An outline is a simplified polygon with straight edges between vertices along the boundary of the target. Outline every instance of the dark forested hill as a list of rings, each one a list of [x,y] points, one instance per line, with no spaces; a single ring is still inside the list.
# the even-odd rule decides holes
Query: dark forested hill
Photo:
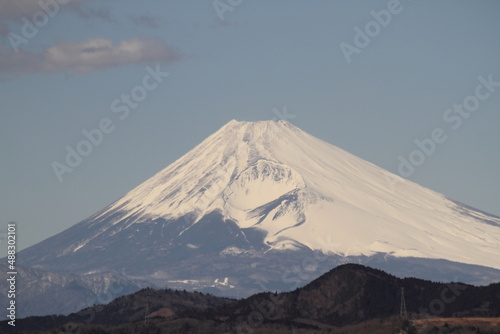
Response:
[[[186,333],[269,333],[334,332],[340,327],[347,328],[361,324],[370,325],[375,334],[378,327],[393,328],[404,326],[411,332],[411,320],[417,319],[470,317],[489,318],[500,316],[500,284],[479,287],[458,283],[443,284],[412,278],[400,279],[381,271],[360,265],[348,264],[334,269],[301,288],[285,293],[261,293],[242,300],[227,299],[205,294],[182,291],[145,289],[131,295],[121,297],[106,305],[95,306],[67,316],[34,317],[16,320],[16,332],[21,333]],[[403,290],[407,322],[403,324],[398,317],[401,310]],[[2,331],[13,329],[4,322],[1,326]]]

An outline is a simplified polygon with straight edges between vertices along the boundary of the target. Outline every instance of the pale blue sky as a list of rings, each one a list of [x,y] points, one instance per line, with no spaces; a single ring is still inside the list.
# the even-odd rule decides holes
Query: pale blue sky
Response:
[[[407,158],[417,147],[413,140],[430,138],[433,129],[442,128],[448,138],[407,178],[447,196],[496,215],[500,215],[500,87],[496,87],[456,129],[442,118],[446,110],[475,94],[479,76],[500,83],[500,1],[401,1],[389,23],[372,33],[371,41],[347,62],[340,48],[342,42],[354,45],[355,27],[362,29],[374,18],[370,12],[388,9],[392,1],[285,1],[245,0],[219,17],[212,1],[183,1],[81,0],[65,5],[14,52],[9,36],[23,36],[23,27],[40,8],[36,0],[23,0],[10,5],[0,4],[0,190],[1,232],[5,232],[7,221],[18,221],[19,247],[24,248],[65,229],[103,208],[184,154],[231,119],[252,121],[276,118],[274,107],[296,116],[290,122],[315,136],[397,174],[400,155]],[[74,148],[84,137],[81,130],[95,128],[103,118],[111,119],[115,127],[72,173],[64,174],[60,183],[51,166],[54,161],[64,163],[67,145]],[[112,102],[142,83],[147,72],[146,66],[156,67],[170,74],[122,121],[111,107]]]

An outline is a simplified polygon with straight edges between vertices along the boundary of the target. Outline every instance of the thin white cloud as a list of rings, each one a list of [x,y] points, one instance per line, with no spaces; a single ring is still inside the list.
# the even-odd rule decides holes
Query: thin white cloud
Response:
[[[170,63],[181,59],[185,56],[178,50],[157,39],[143,39],[135,38],[124,40],[115,45],[111,40],[100,38],[93,38],[80,43],[68,42],[61,42],[47,48],[40,53],[32,53],[21,49],[17,54],[11,53],[4,55],[0,58],[0,73],[11,74],[42,72],[55,72],[72,71],[78,73],[86,73],[98,70],[130,64],[142,64],[154,62]]]
[[[156,29],[160,27],[160,22],[159,24],[160,19],[156,17],[154,17],[150,15],[131,15],[130,17],[129,15],[129,20],[134,24],[138,26],[147,28],[152,29]]]
[[[34,54],[21,49],[18,53],[14,53],[11,49],[7,49],[7,51],[3,52],[0,58],[0,75],[5,74],[19,74],[33,72],[39,72],[42,65],[43,60],[43,56],[38,54]]]
[[[79,16],[86,19],[97,18],[109,21],[111,21],[110,9],[104,7],[98,8],[84,8],[83,3],[98,2],[94,0],[0,0],[0,19],[7,21],[17,21],[24,17],[31,19],[36,12],[43,12],[52,14],[60,12],[64,7],[74,11]]]

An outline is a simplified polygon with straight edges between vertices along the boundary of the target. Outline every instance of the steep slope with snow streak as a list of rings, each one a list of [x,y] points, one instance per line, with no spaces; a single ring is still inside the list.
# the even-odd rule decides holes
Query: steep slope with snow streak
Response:
[[[500,269],[500,218],[483,214],[471,208],[461,206],[442,195],[395,175],[312,136],[285,121],[238,122],[233,120],[175,162],[127,194],[93,219],[114,212],[124,212],[120,220],[133,217],[123,228],[160,218],[172,220],[192,213],[195,218],[178,234],[181,235],[197,224],[198,220],[213,211],[218,211],[226,218],[235,221],[240,228],[255,228],[265,232],[265,243],[272,249],[296,249],[303,246],[311,249],[348,256],[385,253],[398,257],[416,257],[448,260]],[[70,250],[79,251],[89,240]]]

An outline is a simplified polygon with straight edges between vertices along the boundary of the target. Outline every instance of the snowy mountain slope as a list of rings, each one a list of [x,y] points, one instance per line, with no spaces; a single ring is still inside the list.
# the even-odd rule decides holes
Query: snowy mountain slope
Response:
[[[233,120],[178,160],[127,194],[100,214],[104,216],[116,211],[125,212],[120,221],[134,216],[123,228],[160,218],[168,220],[194,214],[194,219],[178,235],[183,234],[205,215],[213,211],[220,211],[225,218],[232,220],[241,228],[256,228],[266,232],[265,243],[274,249],[295,249],[299,244],[315,250],[346,255],[371,255],[381,252],[400,257],[416,257],[442,259],[500,269],[500,218],[482,214],[471,208],[460,206],[442,195],[401,178],[318,139],[283,121],[239,122]],[[93,239],[83,240],[70,251],[79,251]]]
[[[373,266],[401,277],[414,276],[437,281],[461,281],[474,284],[484,284],[500,280],[500,218],[488,214],[449,199],[442,195],[399,177],[314,137],[284,121],[244,122],[231,121],[182,157],[107,207],[72,227],[19,253],[17,258],[23,265],[36,270],[67,274],[98,275],[113,270],[132,280],[146,281],[155,286],[205,291],[230,296],[246,296],[262,290],[288,290],[304,284],[342,263],[353,262]]]

